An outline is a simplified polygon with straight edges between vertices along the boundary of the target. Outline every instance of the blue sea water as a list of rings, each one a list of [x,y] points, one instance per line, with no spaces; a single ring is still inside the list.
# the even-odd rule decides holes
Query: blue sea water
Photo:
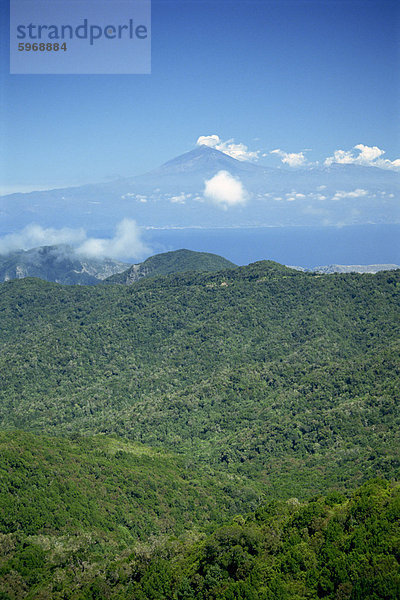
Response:
[[[400,224],[392,225],[366,225],[339,227],[271,227],[251,228],[177,229],[147,230],[144,234],[144,239],[156,253],[182,248],[219,254],[239,265],[243,265],[260,260],[269,259],[288,265],[294,265],[308,268],[320,265],[339,264],[400,264]]]

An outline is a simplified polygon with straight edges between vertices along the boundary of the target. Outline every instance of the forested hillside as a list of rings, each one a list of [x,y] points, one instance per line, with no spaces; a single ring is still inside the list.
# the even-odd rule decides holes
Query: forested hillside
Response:
[[[395,598],[398,592],[399,444],[399,315],[400,271],[373,274],[320,274],[299,272],[266,260],[249,266],[208,273],[186,273],[142,279],[129,286],[65,286],[28,278],[0,284],[0,559],[0,600],[51,599],[222,600],[329,599]],[[364,483],[380,475],[387,481]]]
[[[167,275],[172,273],[195,272],[212,272],[235,267],[236,265],[223,257],[210,253],[193,251],[184,249],[158,254],[150,257],[141,263],[132,265],[130,268],[121,273],[117,273],[105,279],[104,283],[118,283],[128,285],[144,277],[154,277],[160,275]]]
[[[400,287],[400,272],[365,275],[350,274],[323,276],[300,273],[271,262],[265,262],[213,274],[185,274],[140,281],[132,287],[66,287],[31,279],[4,283],[0,289],[0,305],[2,318],[0,372],[2,378],[0,412],[2,428],[18,428],[50,433],[112,433],[153,446],[172,449],[196,461],[261,480],[272,493],[301,496],[335,482],[350,486],[378,473],[392,476],[397,473],[399,416],[395,400],[399,371],[398,303]]]
[[[155,560],[132,587],[133,597],[142,600],[165,598],[208,600],[302,600],[323,598],[327,600],[376,600],[380,598],[394,599],[400,596],[400,571],[398,561],[400,539],[398,523],[400,498],[398,485],[392,486],[384,481],[375,481],[357,490],[348,498],[336,493],[314,498],[303,505],[293,498],[285,502],[271,502],[260,507],[255,513],[237,517],[228,525],[216,530],[214,534],[178,555],[166,552]]]
[[[72,517],[83,512],[87,517],[78,531],[69,523],[56,523],[50,501],[46,504],[41,500],[43,515],[47,514],[48,522],[20,520],[10,533],[0,534],[0,575],[2,600],[38,599],[67,600],[101,599],[162,600],[316,600],[320,598],[328,600],[393,600],[400,595],[400,572],[398,560],[400,548],[399,519],[400,515],[399,486],[378,479],[357,489],[348,497],[337,492],[315,497],[304,504],[293,498],[286,501],[270,501],[259,506],[255,512],[239,515],[207,536],[198,529],[179,537],[149,536],[145,542],[134,542],[125,525],[118,524],[125,513],[114,510],[101,525],[96,521],[90,505],[102,516],[104,496],[99,497],[96,503],[92,494],[83,508],[78,492],[69,509]],[[24,440],[20,438],[25,450],[23,458],[26,467],[33,466],[27,458]],[[151,513],[152,507],[142,498],[144,509]],[[120,482],[122,488],[129,489],[129,483]],[[45,442],[45,452],[49,454],[50,444]],[[12,529],[2,522],[2,530]],[[77,476],[81,476],[80,469],[75,467]],[[53,500],[56,486],[52,485]],[[73,485],[69,480],[65,487]]]

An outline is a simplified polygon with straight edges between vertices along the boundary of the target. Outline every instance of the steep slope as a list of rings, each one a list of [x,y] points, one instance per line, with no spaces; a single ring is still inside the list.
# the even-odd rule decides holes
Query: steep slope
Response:
[[[207,463],[226,472],[249,477],[277,496],[303,496],[331,485],[350,486],[379,472],[394,477],[398,471],[399,450],[396,438],[400,425],[399,407],[394,395],[399,383],[399,306],[400,272],[382,272],[375,275],[341,274],[326,275],[304,274],[268,261],[215,273],[182,274],[143,279],[131,286],[64,287],[29,279],[4,283],[0,287],[1,328],[0,333],[0,421],[2,429],[19,428],[56,433],[113,433],[154,446],[172,449],[200,464]]]
[[[258,496],[237,478],[236,482],[243,495],[242,500],[229,493],[228,478],[215,477],[209,470],[195,469],[178,455],[113,437],[102,436],[63,438],[49,437],[16,431],[11,435],[0,431],[0,533],[7,534],[19,529],[30,536],[39,531],[50,536],[56,534],[74,534],[99,530],[111,532],[120,526],[122,535],[132,543],[148,539],[150,535],[180,534],[192,528],[208,529],[211,523],[220,522],[244,508],[243,499],[254,505]]]
[[[229,600],[233,599],[258,600],[317,600],[321,598],[328,600],[378,600],[398,598],[400,589],[400,568],[398,551],[400,543],[400,485],[377,480],[358,489],[348,498],[336,492],[300,504],[295,498],[285,503],[268,502],[254,513],[234,519],[230,524],[218,529],[205,540],[195,545],[173,562],[162,557],[154,562],[141,579],[140,589],[144,598],[150,597],[153,589],[163,589],[165,597],[204,600]]]
[[[7,281],[11,279],[19,279],[27,277],[37,277],[47,281],[68,284],[95,285],[101,280],[115,273],[121,272],[127,267],[126,263],[108,259],[100,259],[88,258],[78,255],[71,246],[63,245],[36,247],[27,251],[21,250],[16,251],[0,256],[0,281]]]
[[[193,540],[238,512],[257,506],[259,496],[236,477],[234,487],[229,476],[214,475],[209,469],[194,468],[189,462],[170,453],[155,451],[145,446],[104,436],[64,439],[14,432],[0,432],[0,599],[5,600],[80,598],[109,598],[98,591],[95,583],[102,580],[105,570],[111,574],[113,562],[128,559],[132,566],[143,560],[143,566],[148,563],[151,553],[171,535]],[[129,580],[121,574],[124,586],[128,598]],[[80,595],[79,590],[87,586],[87,595]]]
[[[159,275],[164,275],[191,271],[200,272],[213,272],[229,268],[235,268],[236,265],[223,257],[210,253],[190,251],[191,250],[182,249],[156,255],[147,259],[142,263],[133,265],[125,271],[111,276],[105,279],[103,283],[111,283],[130,284],[144,277],[153,277]]]

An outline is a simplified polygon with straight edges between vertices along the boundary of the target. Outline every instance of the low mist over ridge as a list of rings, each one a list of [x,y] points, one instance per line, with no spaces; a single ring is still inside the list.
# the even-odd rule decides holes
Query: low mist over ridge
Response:
[[[74,249],[67,245],[58,245],[56,246],[44,246],[25,251],[19,250],[0,256],[0,281],[7,281],[11,279],[19,279],[27,277],[36,277],[49,281],[65,284],[95,285],[101,280],[126,269],[129,265],[110,259],[104,259],[88,258],[76,253]]]
[[[237,266],[224,258],[213,254],[182,249],[153,256],[140,263],[132,265],[107,258],[101,259],[86,257],[71,247],[66,245],[40,247],[25,251],[19,250],[0,257],[0,281],[30,277],[37,277],[46,281],[65,284],[95,285],[103,281],[107,283],[131,283],[143,277],[190,271],[216,271]]]

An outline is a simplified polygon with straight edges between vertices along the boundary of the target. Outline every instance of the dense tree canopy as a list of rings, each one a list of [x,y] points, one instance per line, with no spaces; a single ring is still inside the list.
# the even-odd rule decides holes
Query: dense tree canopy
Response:
[[[398,445],[393,443],[400,424],[395,392],[399,379],[399,310],[400,273],[325,275],[303,274],[269,261],[213,274],[187,274],[144,280],[131,286],[67,287],[31,279],[5,283],[0,286],[1,331],[0,336],[0,426],[52,433],[113,433],[148,445],[170,449],[197,462],[257,479],[269,487],[269,493],[303,496],[335,482],[352,485],[378,473],[394,476],[398,473]]]
[[[322,275],[300,272],[267,261],[211,273],[186,273],[143,279],[130,286],[61,286],[32,278],[0,284],[0,600],[38,599],[235,600],[315,599],[341,600],[390,599],[399,596],[399,453],[399,316],[400,272]]]

